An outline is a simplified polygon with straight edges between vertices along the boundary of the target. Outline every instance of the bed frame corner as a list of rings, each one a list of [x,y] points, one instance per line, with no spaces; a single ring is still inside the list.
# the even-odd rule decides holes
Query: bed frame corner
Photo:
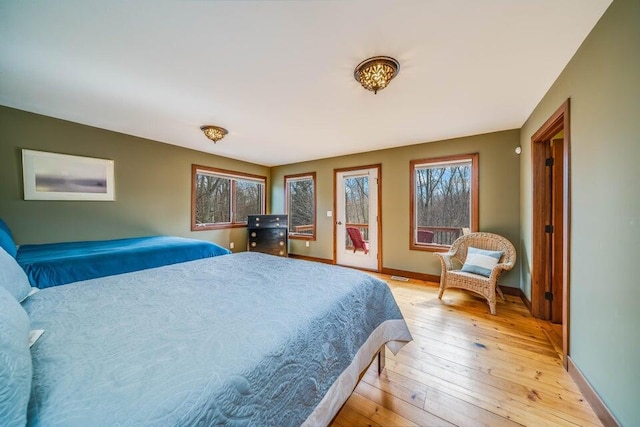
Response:
[[[383,345],[379,350],[377,354],[377,367],[378,375],[380,375],[381,374],[385,367],[386,360],[386,356],[385,351],[386,353],[385,345]]]

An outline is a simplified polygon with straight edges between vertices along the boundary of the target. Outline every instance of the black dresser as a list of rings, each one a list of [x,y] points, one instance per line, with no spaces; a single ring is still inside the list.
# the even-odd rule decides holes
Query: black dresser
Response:
[[[288,216],[284,215],[249,215],[247,227],[248,233],[247,246],[247,250],[265,253],[273,255],[287,257],[288,255]]]

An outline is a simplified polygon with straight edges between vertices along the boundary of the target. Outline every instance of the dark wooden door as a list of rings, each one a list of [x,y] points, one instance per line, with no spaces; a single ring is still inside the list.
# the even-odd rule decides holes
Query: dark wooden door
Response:
[[[556,138],[537,143],[537,154],[535,154],[534,167],[539,168],[539,186],[536,191],[535,205],[534,209],[539,211],[539,226],[541,231],[539,243],[534,249],[539,267],[538,282],[542,292],[538,294],[540,298],[537,303],[539,308],[536,316],[554,323],[562,323],[563,319],[563,237],[564,225],[563,212],[565,200],[564,196],[563,143],[563,138]]]
[[[531,276],[531,311],[534,317],[562,324],[563,366],[568,370],[570,291],[570,170],[570,101],[566,100],[554,113],[531,137],[532,181],[532,253]]]
[[[562,256],[563,248],[563,205],[564,201],[563,192],[563,178],[564,174],[563,167],[563,138],[551,140],[550,145],[551,158],[553,159],[553,164],[551,167],[551,213],[550,218],[553,231],[551,234],[550,261],[551,278],[550,289],[552,297],[550,301],[550,320],[554,323],[562,323],[563,297],[563,276],[562,278],[563,264]]]

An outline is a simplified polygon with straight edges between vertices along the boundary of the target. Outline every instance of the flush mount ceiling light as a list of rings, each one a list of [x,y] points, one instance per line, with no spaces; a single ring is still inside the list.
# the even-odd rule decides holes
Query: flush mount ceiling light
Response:
[[[224,128],[217,126],[209,125],[205,125],[200,128],[204,133],[207,137],[215,143],[223,138],[229,132]]]
[[[384,89],[389,83],[399,72],[399,62],[393,58],[385,56],[376,56],[363,61],[354,69],[354,77],[364,88],[377,94],[377,91]]]

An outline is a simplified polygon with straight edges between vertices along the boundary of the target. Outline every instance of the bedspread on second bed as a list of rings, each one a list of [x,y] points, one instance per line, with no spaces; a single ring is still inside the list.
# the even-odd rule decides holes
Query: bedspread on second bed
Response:
[[[151,236],[146,237],[96,241],[67,242],[47,244],[23,245],[19,247],[16,259],[25,271],[32,285],[41,288],[151,268],[230,253],[227,249],[208,241],[168,236]]]
[[[30,316],[32,329],[45,329],[44,333],[32,349],[34,372],[28,422],[32,425],[151,425],[184,426],[190,425],[276,426],[299,425],[307,419],[368,338],[388,322],[398,326],[381,342],[396,341],[396,350],[411,337],[388,286],[372,276],[350,269],[247,252],[86,281],[43,290],[30,297],[24,305]]]

